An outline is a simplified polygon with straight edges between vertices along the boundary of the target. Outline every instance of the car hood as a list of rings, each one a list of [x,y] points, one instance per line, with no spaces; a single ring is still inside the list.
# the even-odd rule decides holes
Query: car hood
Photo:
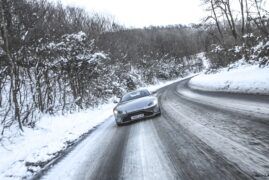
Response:
[[[148,96],[140,98],[125,102],[122,103],[117,106],[116,109],[124,112],[130,112],[146,108],[147,106],[148,108],[148,104],[156,99],[156,97]]]

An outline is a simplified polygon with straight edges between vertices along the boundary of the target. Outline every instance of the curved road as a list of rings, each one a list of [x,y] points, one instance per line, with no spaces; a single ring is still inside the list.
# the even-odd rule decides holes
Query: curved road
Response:
[[[160,89],[157,93],[161,104],[162,116],[137,122],[121,127],[117,127],[114,121],[113,117],[111,117],[82,142],[70,153],[44,176],[43,179],[67,179],[82,180],[91,179],[95,180],[118,179],[132,179],[136,180],[145,179],[158,179],[162,180],[169,179],[193,179],[197,180],[224,179],[269,179],[269,97],[219,93],[209,93],[190,90],[187,85],[188,80],[184,80]]]

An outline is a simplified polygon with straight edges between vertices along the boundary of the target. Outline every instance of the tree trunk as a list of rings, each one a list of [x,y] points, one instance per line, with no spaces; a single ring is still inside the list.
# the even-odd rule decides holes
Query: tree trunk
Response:
[[[243,0],[239,0],[241,12],[241,31],[242,37],[245,33],[245,23],[244,8],[244,4]]]
[[[221,37],[221,41],[223,42],[223,34],[220,27],[216,13],[215,8],[215,6],[213,0],[210,0],[211,7],[213,12],[216,24]]]
[[[258,15],[259,21],[260,19],[260,26],[261,27],[257,26],[267,37],[269,34],[269,32],[268,32],[265,24],[262,18],[260,11],[260,6],[259,8],[258,2],[259,1],[255,0],[255,5]],[[256,25],[257,25],[257,24],[255,21]]]
[[[227,3],[228,14],[229,14],[232,26],[232,33],[236,41],[237,39],[237,34],[234,20],[233,15],[231,10],[230,1],[231,0],[227,0],[227,1],[226,5]]]
[[[19,83],[19,69],[16,64],[16,62],[12,57],[9,48],[9,41],[8,36],[7,23],[5,15],[5,10],[3,6],[3,5],[8,3],[4,0],[0,0],[0,8],[1,14],[0,12],[1,18],[1,36],[3,37],[4,43],[4,51],[6,52],[7,58],[9,62],[10,76],[10,89],[12,93],[12,99],[11,104],[13,101],[14,105],[14,115],[16,121],[17,119],[19,126],[19,128],[23,131],[20,115],[20,109],[18,101]]]

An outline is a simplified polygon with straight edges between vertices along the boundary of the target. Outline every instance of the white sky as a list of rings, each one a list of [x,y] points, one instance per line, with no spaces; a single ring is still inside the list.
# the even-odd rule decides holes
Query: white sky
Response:
[[[128,27],[141,27],[153,25],[165,25],[180,24],[199,23],[201,19],[205,16],[204,14],[203,7],[201,7],[201,0],[60,0],[63,4],[68,5],[73,5],[81,7],[89,11],[99,12],[100,13],[112,15],[116,21]]]
[[[90,12],[95,12],[107,15],[113,16],[117,22],[128,27],[143,27],[153,25],[166,25],[181,24],[200,23],[201,21],[207,14],[204,10],[205,6],[202,6],[201,0],[50,0],[53,1],[61,1],[65,5],[77,6],[85,9]],[[233,5],[235,9],[238,9],[238,0],[232,0]],[[269,9],[269,3],[267,3],[267,0],[264,0],[264,9]]]

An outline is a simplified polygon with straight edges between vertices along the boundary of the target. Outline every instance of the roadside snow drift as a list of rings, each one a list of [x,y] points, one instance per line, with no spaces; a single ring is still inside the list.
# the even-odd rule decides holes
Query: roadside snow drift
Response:
[[[4,135],[0,139],[0,152],[1,156],[0,161],[0,180],[11,179],[29,179],[33,174],[33,173],[38,171],[49,161],[55,157],[61,151],[67,148],[67,146],[82,135],[108,118],[112,113],[112,109],[115,105],[111,103],[92,110],[87,110],[76,113],[63,116],[64,115],[54,116],[44,115],[42,119],[37,123],[35,129],[25,128],[23,133],[17,133],[16,127],[11,127],[14,129],[7,130]]]
[[[190,80],[189,83],[190,88],[198,90],[207,91],[213,91],[228,92],[239,93],[256,94],[260,94],[269,95],[269,67],[260,67],[257,65],[252,65],[241,62],[239,62],[229,67],[222,69],[216,73],[212,74],[202,74],[195,77]]]

